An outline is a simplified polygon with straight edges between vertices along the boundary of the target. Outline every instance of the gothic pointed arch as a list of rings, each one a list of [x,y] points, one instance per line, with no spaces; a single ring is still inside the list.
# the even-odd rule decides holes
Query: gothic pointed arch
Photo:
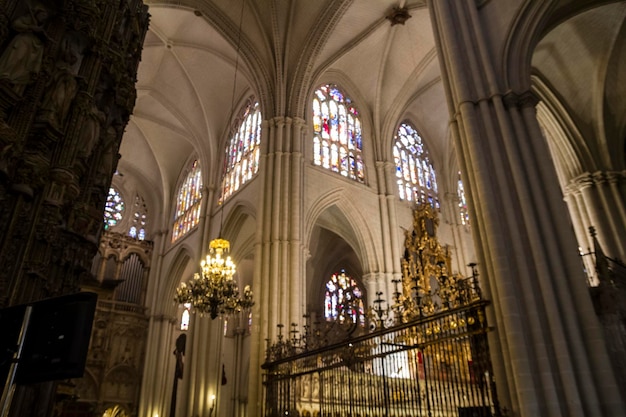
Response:
[[[315,28],[307,38],[306,44],[302,48],[302,52],[300,56],[295,70],[291,89],[292,93],[287,104],[287,109],[291,114],[301,115],[305,114],[305,110],[309,105],[305,100],[310,85],[316,77],[312,63],[317,59],[319,55],[337,24],[341,19],[351,4],[353,0],[340,0],[331,2],[325,9],[323,13],[318,19]]]
[[[382,255],[375,250],[375,231],[370,229],[370,224],[350,198],[348,191],[343,188],[334,188],[323,195],[314,203],[305,218],[305,230],[303,239],[309,246],[320,228],[327,230],[340,237],[354,252],[363,274],[382,269]]]
[[[604,4],[615,3],[619,0],[611,0],[600,2],[593,0],[568,1],[552,0],[538,2],[526,2],[509,30],[509,34],[504,51],[502,64],[506,78],[505,82],[506,88],[515,91],[526,91],[530,88],[531,70],[531,59],[534,50],[541,38],[549,31],[562,22],[582,12]]]
[[[172,229],[171,242],[175,243],[199,224],[201,208],[203,187],[202,172],[199,161],[195,158],[187,169],[179,186],[175,197],[174,218]]]
[[[195,266],[194,261],[193,251],[184,244],[178,246],[175,254],[169,268],[164,276],[168,277],[161,295],[162,299],[174,300],[176,289],[181,282],[186,280],[198,271],[199,264]],[[162,313],[174,316],[179,306],[173,303],[159,303],[158,308],[162,309]]]
[[[341,87],[335,84],[324,84],[316,87],[312,101],[313,139],[313,164],[324,168],[361,183],[366,182],[365,171],[365,165],[363,153],[363,128],[360,113],[350,98]]]
[[[260,110],[260,104],[254,97],[250,97],[241,108],[239,115],[233,122],[230,136],[225,151],[222,173],[220,202],[223,202],[235,193],[246,183],[254,178],[258,172],[260,156],[262,114]]]
[[[239,200],[236,205],[229,210],[225,217],[223,227],[223,236],[232,243],[232,253],[236,258],[241,259],[254,256],[254,249],[256,234],[256,211],[253,205],[249,202]]]
[[[578,176],[585,172],[593,172],[597,170],[588,145],[585,141],[568,112],[554,93],[539,77],[533,76],[533,91],[540,99],[537,105],[537,118],[554,158],[558,176],[562,186],[566,185],[570,179]]]
[[[420,203],[425,202],[436,208],[440,207],[436,174],[427,147],[422,138],[410,121],[404,121],[397,127],[393,147],[393,154],[396,171],[396,181],[399,198],[410,202]]]

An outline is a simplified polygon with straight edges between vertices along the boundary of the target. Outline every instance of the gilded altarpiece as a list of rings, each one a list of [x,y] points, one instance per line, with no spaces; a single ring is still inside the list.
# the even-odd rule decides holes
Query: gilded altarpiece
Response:
[[[414,212],[413,230],[406,232],[402,279],[394,282],[396,289],[388,304],[379,292],[367,315],[366,326],[339,324],[306,324],[302,333],[293,325],[287,336],[280,332],[277,341],[268,345],[265,369],[266,406],[264,415],[271,417],[288,415],[348,417],[415,416],[463,417],[470,416],[483,417],[502,416],[496,393],[487,340],[488,327],[485,310],[490,302],[482,299],[476,265],[470,265],[472,274],[468,278],[451,272],[451,252],[439,243],[436,236],[438,221],[437,212],[428,204],[418,206]],[[353,306],[343,306],[346,311],[353,311]]]

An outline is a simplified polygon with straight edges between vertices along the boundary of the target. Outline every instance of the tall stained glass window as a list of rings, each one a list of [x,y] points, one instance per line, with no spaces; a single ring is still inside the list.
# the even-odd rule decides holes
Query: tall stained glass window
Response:
[[[171,241],[173,243],[183,236],[199,223],[200,215],[202,191],[202,183],[201,170],[197,160],[193,162],[189,172],[181,185],[177,194],[175,217]]]
[[[409,201],[422,202],[427,202],[435,208],[439,208],[439,204],[435,170],[429,158],[428,152],[420,136],[411,124],[404,122],[398,128],[394,142],[393,152],[396,169],[396,176],[399,192],[400,199]]]
[[[131,220],[131,224],[128,233],[130,237],[140,240],[145,240],[146,234],[145,228],[147,221],[147,208],[145,202],[143,198],[137,194],[135,197],[135,201],[133,209],[134,211],[133,217]]]
[[[121,221],[123,217],[124,207],[124,202],[121,196],[118,191],[114,187],[110,187],[108,196],[105,204],[104,219],[104,224],[105,230],[107,230],[111,227],[115,226]]]
[[[314,149],[314,164],[318,165],[352,179],[363,183],[365,179],[362,152],[362,128],[359,114],[349,98],[335,85],[324,85],[317,89],[313,101]]]
[[[365,318],[363,304],[363,294],[361,290],[354,279],[346,275],[344,271],[340,271],[342,272],[333,274],[327,283],[325,289],[324,314],[327,321],[334,321],[345,322],[349,320],[355,323],[364,324]]]
[[[243,110],[241,116],[235,123],[235,128],[226,149],[226,153],[224,161],[224,175],[222,181],[222,186],[223,194],[220,200],[223,201],[238,190],[241,186],[253,177],[258,171],[260,151],[261,124],[262,118],[259,103],[250,100]]]
[[[458,176],[457,189],[458,203],[460,218],[462,225],[469,225],[469,214],[465,194],[463,183],[461,179],[461,174],[459,171]]]

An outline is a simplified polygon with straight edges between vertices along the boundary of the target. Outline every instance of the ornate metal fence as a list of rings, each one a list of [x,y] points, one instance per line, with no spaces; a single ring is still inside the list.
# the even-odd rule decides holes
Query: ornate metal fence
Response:
[[[265,370],[266,402],[265,415],[269,417],[287,416],[378,417],[386,416],[405,417],[430,416],[485,417],[500,415],[493,380],[486,336],[488,328],[485,318],[486,302],[481,301],[459,309],[379,331],[329,346],[268,362],[264,366]]]
[[[449,250],[436,240],[437,216],[429,205],[417,207],[414,217],[414,230],[406,234],[402,280],[392,281],[396,285],[393,304],[384,309],[380,291],[366,318],[356,319],[358,307],[345,301],[336,320],[312,326],[308,322],[300,336],[294,323],[289,336],[283,336],[281,326],[277,342],[268,345],[264,376],[265,392],[265,416],[343,417],[498,417],[502,415],[497,398],[487,339],[488,326],[485,311],[489,302],[482,299],[476,266],[472,264],[472,276],[468,278],[449,273],[451,262]]]

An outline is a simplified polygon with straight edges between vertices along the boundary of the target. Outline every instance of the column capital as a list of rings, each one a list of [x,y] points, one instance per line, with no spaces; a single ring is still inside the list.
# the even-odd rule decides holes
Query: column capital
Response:
[[[593,186],[596,182],[594,175],[587,172],[582,174],[577,177],[573,178],[565,188],[565,194],[575,194],[580,193],[584,189],[588,187]]]
[[[537,96],[531,91],[527,91],[520,93],[510,91],[503,95],[503,103],[507,109],[516,108],[523,108],[534,107],[538,104],[539,100]]]

